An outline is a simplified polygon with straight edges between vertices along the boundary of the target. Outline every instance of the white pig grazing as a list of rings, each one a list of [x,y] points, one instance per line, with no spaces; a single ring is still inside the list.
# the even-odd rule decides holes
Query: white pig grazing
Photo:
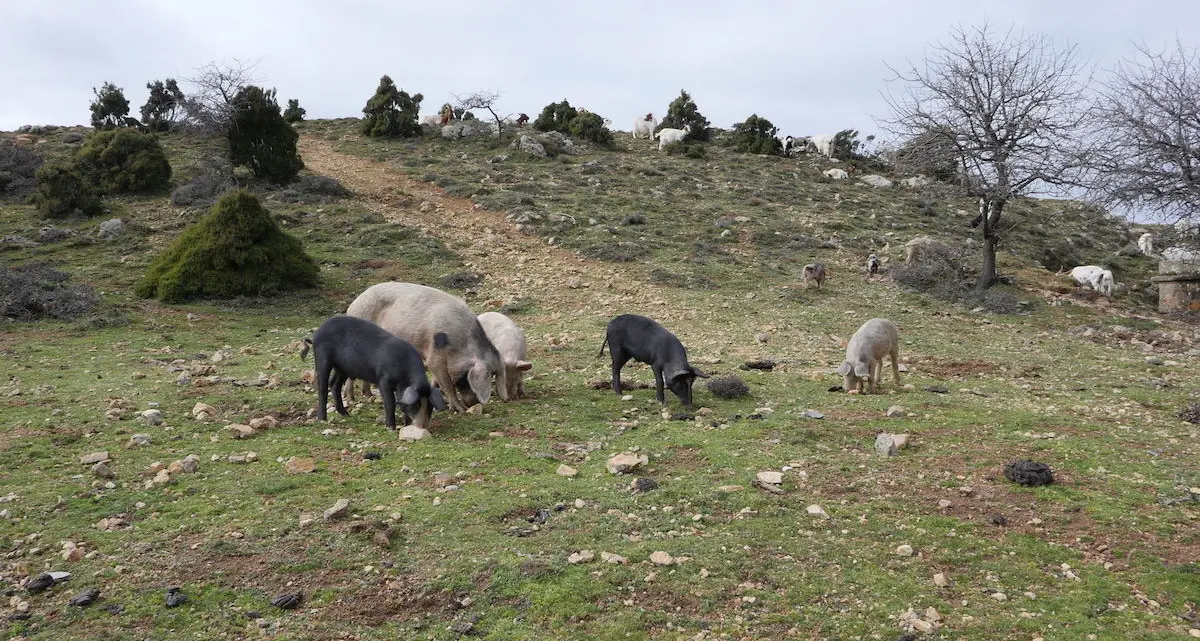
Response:
[[[417,349],[452,408],[463,412],[467,407],[458,396],[455,380],[464,375],[471,390],[480,403],[486,404],[491,394],[493,375],[495,379],[497,395],[503,400],[508,400],[508,385],[503,361],[474,314],[463,300],[438,289],[411,283],[387,282],[371,286],[356,298],[347,309],[347,314],[373,322],[410,343]],[[435,335],[443,335],[440,341],[435,341]]]
[[[486,312],[479,315],[478,319],[488,337],[498,350],[505,367],[509,400],[525,396],[523,381],[524,373],[533,367],[532,363],[525,360],[527,348],[524,332],[506,315],[496,312]]]
[[[844,377],[844,389],[849,392],[863,393],[863,384],[865,380],[867,393],[875,393],[881,377],[884,357],[890,355],[896,386],[900,385],[898,361],[898,330],[890,320],[875,318],[864,323],[851,338],[847,346],[845,360],[836,372]]]

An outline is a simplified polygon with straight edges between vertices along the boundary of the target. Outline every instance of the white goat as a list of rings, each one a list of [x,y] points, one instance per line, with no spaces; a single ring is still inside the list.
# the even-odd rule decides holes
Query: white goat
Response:
[[[1076,266],[1069,273],[1078,286],[1086,285],[1106,297],[1111,298],[1114,285],[1114,280],[1111,271],[1095,265]]]
[[[818,153],[832,159],[833,145],[837,134],[820,134],[812,136],[807,139],[808,145]]]
[[[1137,244],[1142,254],[1146,256],[1153,256],[1154,253],[1153,248],[1153,235],[1148,232],[1143,234],[1137,239]]]
[[[822,172],[825,176],[833,180],[843,180],[848,178],[848,174],[845,170],[838,168],[832,168]]]
[[[657,128],[658,122],[652,113],[648,113],[643,117],[635,118],[631,132],[633,138],[638,139],[642,133],[649,139],[653,139],[654,135],[654,129]]]
[[[690,133],[690,125],[684,125],[683,129],[665,128],[659,131],[655,135],[659,141],[659,150],[662,151],[667,145],[680,142]]]

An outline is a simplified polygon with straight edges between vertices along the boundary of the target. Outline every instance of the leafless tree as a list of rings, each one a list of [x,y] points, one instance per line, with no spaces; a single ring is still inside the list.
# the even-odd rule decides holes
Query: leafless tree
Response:
[[[229,63],[210,62],[206,65],[196,69],[197,75],[184,79],[192,86],[182,103],[185,115],[184,123],[188,126],[210,133],[221,135],[227,134],[233,121],[233,99],[243,87],[259,83],[254,73],[256,65],[235,59]]]
[[[1094,128],[1089,138],[1094,142],[1088,156],[1089,173],[1086,182],[1092,194],[1105,204],[1144,212],[1181,229],[1189,229],[1200,225],[1200,54],[1177,41],[1174,51],[1153,52],[1144,45],[1138,46],[1136,59],[1122,61],[1100,88],[1094,108]]]
[[[495,105],[501,96],[498,92],[484,91],[478,91],[462,96],[453,93],[456,102],[455,105],[456,110],[460,109],[464,111],[474,109],[486,109],[492,116],[496,122],[497,130],[497,137],[503,137],[503,119],[495,110]]]
[[[902,72],[889,67],[903,86],[902,92],[884,95],[893,113],[880,124],[899,139],[914,159],[928,153],[930,162],[944,162],[947,149],[953,154],[965,193],[980,199],[980,215],[971,226],[982,227],[984,256],[978,283],[981,290],[996,282],[996,252],[1006,230],[1000,226],[1005,205],[1021,195],[1043,192],[1068,184],[1080,167],[1076,141],[1083,124],[1083,67],[1073,45],[1057,46],[1047,34],[997,33],[986,26],[954,29],[948,42],[934,44],[922,63]]]

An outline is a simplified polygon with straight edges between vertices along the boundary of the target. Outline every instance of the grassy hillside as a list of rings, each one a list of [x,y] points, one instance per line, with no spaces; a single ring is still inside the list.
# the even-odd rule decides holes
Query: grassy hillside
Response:
[[[898,638],[919,616],[929,638],[1178,639],[1200,625],[1194,607],[1200,588],[1200,505],[1186,490],[1199,485],[1200,428],[1177,415],[1200,396],[1196,327],[1158,315],[1135,293],[1108,301],[1070,292],[1063,277],[1037,267],[1049,254],[1077,252],[1081,262],[1104,262],[1131,237],[1121,223],[1070,203],[1027,201],[1013,207],[1014,230],[999,264],[1026,312],[993,316],[905,290],[887,278],[867,279],[859,266],[870,251],[900,262],[903,242],[920,233],[961,241],[972,205],[937,187],[918,192],[825,181],[818,161],[735,155],[715,147],[701,160],[661,155],[647,142],[619,138],[618,148],[538,160],[486,141],[365,142],[353,133],[352,120],[303,123],[301,151],[310,172],[337,178],[353,195],[336,197],[314,180],[284,189],[253,188],[322,266],[322,287],[303,293],[172,306],[136,299],[130,292],[152,257],[204,209],[172,206],[166,195],[106,200],[112,215],[54,224],[74,233],[55,242],[0,244],[6,266],[45,263],[102,293],[101,306],[75,321],[6,322],[0,336],[6,375],[0,383],[0,579],[9,587],[4,633],[39,639],[245,638],[508,639]],[[487,405],[482,415],[438,415],[431,439],[403,444],[382,427],[380,404],[366,403],[324,425],[307,418],[315,400],[297,342],[371,283],[392,279],[427,283],[463,295],[477,312],[503,308],[526,330],[535,367],[527,400]],[[648,389],[633,389],[627,401],[605,389],[609,361],[595,356],[608,318],[624,312],[652,315],[678,334],[701,370],[745,379],[751,396],[724,401],[697,384],[695,417],[665,417]],[[886,380],[882,396],[830,394],[848,336],[875,315],[900,326],[903,389]],[[205,140],[167,136],[177,186],[191,179],[216,148]],[[1021,457],[1049,463],[1057,484],[1030,490],[1005,480],[1003,466]],[[0,204],[0,235],[38,240],[42,223],[26,205]],[[832,277],[820,291],[798,287],[799,267],[815,258],[830,264]],[[1121,258],[1113,264],[1134,293],[1154,269],[1144,258]],[[633,476],[609,474],[604,462],[626,450],[649,457]],[[874,453],[875,433],[910,433],[909,446],[891,459]],[[73,573],[45,593],[27,594],[25,580],[47,569]],[[156,469],[192,454],[199,468],[155,484]],[[98,478],[79,457],[107,450],[115,478]],[[228,425],[271,416],[278,424],[238,440]],[[112,241],[95,236],[101,219],[124,217],[128,231]],[[782,495],[752,485],[758,471],[782,471]],[[67,602],[88,586],[101,589],[101,601],[82,609]],[[271,607],[274,596],[302,592],[297,610]],[[351,501],[346,517],[327,520],[321,514],[342,498]],[[649,368],[630,365],[625,380],[652,384]],[[165,609],[164,592],[177,585],[190,600]],[[316,471],[292,475],[284,463],[311,458]],[[769,358],[773,371],[740,370],[745,361]],[[57,131],[38,149],[67,154]],[[646,493],[629,489],[637,475],[658,483]],[[162,411],[161,425],[138,416],[148,408]],[[595,552],[588,564],[567,560],[582,549]],[[677,559],[668,566],[650,562],[659,550]],[[626,563],[604,563],[601,552],[621,555]]]

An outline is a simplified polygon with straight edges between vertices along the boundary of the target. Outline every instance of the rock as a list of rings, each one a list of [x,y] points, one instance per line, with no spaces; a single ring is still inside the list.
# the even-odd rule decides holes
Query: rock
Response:
[[[454,483],[454,476],[444,472],[439,472],[434,475],[433,481],[435,486],[439,488],[445,488]]]
[[[112,479],[116,477],[115,472],[110,467],[106,461],[101,461],[92,466],[91,471],[97,478],[106,479]]]
[[[877,435],[875,442],[875,449],[881,455],[890,457],[899,455],[899,448],[896,446],[893,435],[885,432]]]
[[[606,464],[606,468],[613,474],[623,474],[631,472],[639,467],[648,463],[648,457],[644,455],[639,456],[630,452],[625,452],[610,458]]]
[[[755,335],[755,340],[761,343],[765,343],[769,341],[770,337],[770,334],[765,332],[760,332]]]
[[[570,477],[574,477],[579,473],[576,469],[569,466],[565,464],[560,464],[556,470],[556,474],[563,476]]]
[[[1005,467],[1004,474],[1009,480],[1024,486],[1034,487],[1052,484],[1054,481],[1051,469],[1045,464],[1028,460],[1019,460],[1011,463]]]
[[[949,582],[944,573],[936,573],[933,577],[933,581],[937,587],[944,588],[949,586]]]
[[[622,402],[623,401],[630,401],[634,400],[634,396],[632,395],[626,394],[621,397]]]
[[[248,422],[248,426],[256,430],[264,430],[273,428],[278,425],[278,420],[273,416],[270,415],[251,419]]]
[[[484,405],[477,403],[467,409],[467,413],[474,415],[479,416],[483,415],[484,411]]]
[[[152,481],[153,484],[158,485],[172,484],[173,480],[166,468],[158,470],[158,471]]]
[[[94,587],[85,589],[74,596],[68,602],[70,606],[81,607],[87,607],[96,601],[100,595],[100,590]]]
[[[738,369],[746,370],[773,371],[776,364],[773,360],[767,359],[759,359],[761,360],[748,361],[741,365]]]
[[[142,447],[151,444],[152,440],[151,436],[146,434],[133,434],[127,443],[127,447]]]
[[[806,512],[811,515],[826,518],[830,518],[826,511],[818,505],[813,504],[806,507]]]
[[[615,564],[627,564],[628,560],[627,558],[617,554],[608,552],[601,551],[601,559],[604,563]]]
[[[110,240],[119,236],[125,231],[126,225],[122,219],[118,218],[114,218],[101,222],[97,228],[97,235],[104,240]]]
[[[400,439],[411,442],[423,439],[432,435],[428,429],[418,427],[413,423],[402,428],[399,434]]]
[[[95,525],[96,529],[103,531],[110,531],[117,530],[129,527],[129,523],[123,518],[118,516],[102,518]]]
[[[824,414],[816,410],[808,409],[803,413],[803,417],[811,419],[821,419],[826,418]]]
[[[517,148],[521,151],[537,157],[543,158],[547,156],[545,147],[530,135],[522,134],[517,142],[515,140],[512,146]]]
[[[670,554],[664,551],[655,551],[650,556],[650,562],[657,566],[668,566],[674,564],[676,561]]]
[[[192,454],[185,457],[181,462],[182,472],[187,473],[194,473],[198,470],[199,462],[198,456]]]
[[[68,132],[62,136],[61,141],[67,144],[72,144],[80,142],[85,138],[81,133],[77,132]]]
[[[929,179],[923,175],[917,175],[917,176],[906,178],[901,180],[900,183],[905,186],[911,188],[920,188],[930,184],[930,179]]]
[[[1193,628],[1189,630],[1189,636],[1193,637],[1194,638],[1200,638],[1200,628]]]
[[[871,174],[862,176],[859,180],[859,182],[870,186],[874,188],[885,188],[890,187],[894,184],[892,181],[882,176]]]
[[[727,493],[731,493],[743,491],[745,489],[744,486],[738,485],[722,485],[717,488],[719,492]]]
[[[287,593],[277,596],[271,601],[271,605],[278,608],[287,610],[294,609],[302,603],[303,597],[301,592]]]
[[[992,592],[989,596],[995,600],[1002,602],[1007,600],[1007,595],[1002,592]]]
[[[640,477],[631,482],[630,489],[635,492],[644,493],[658,488],[659,484],[651,478]]]
[[[301,514],[298,521],[298,526],[303,529],[315,523],[316,519],[315,515],[307,514]]]
[[[324,511],[323,516],[324,520],[335,520],[343,517],[347,514],[350,503],[348,499],[338,499],[332,507]]]
[[[948,394],[950,390],[946,387],[942,386],[929,386],[922,388],[926,391],[933,393],[944,394]]]
[[[44,572],[35,576],[28,581],[25,588],[29,593],[34,594],[42,592],[52,586],[55,582],[53,576],[48,572]]]
[[[901,544],[895,549],[894,553],[899,556],[912,556],[914,552],[913,548],[907,544]]]
[[[925,633],[929,633],[934,629],[934,625],[930,622],[918,618],[910,621],[910,623],[914,631]]]
[[[165,606],[168,608],[172,608],[180,606],[187,602],[188,598],[186,594],[185,595],[180,587],[172,587],[167,590],[165,597]]]
[[[85,455],[80,458],[80,463],[86,465],[93,465],[100,462],[109,461],[109,453],[106,451],[101,451],[99,452],[95,452]]]
[[[197,420],[210,420],[217,415],[217,410],[212,406],[202,402],[197,402],[192,409],[192,415]]]
[[[161,425],[163,421],[163,416],[161,411],[157,409],[149,409],[139,413],[139,420],[154,426]]]
[[[938,501],[938,507],[943,510],[952,506],[952,502],[946,499],[942,499]]]
[[[890,407],[886,410],[885,415],[888,418],[892,418],[903,417],[905,414],[905,409],[901,406],[896,405]]]
[[[248,425],[242,424],[234,423],[227,426],[227,428],[232,432],[235,439],[244,439],[253,437],[257,434],[257,430]]]
[[[316,468],[316,463],[314,458],[305,458],[291,457],[285,464],[285,470],[291,474],[301,474],[314,472]]]
[[[1158,366],[1164,365],[1164,359],[1156,356],[1149,356],[1144,359],[1144,361],[1147,365]]]
[[[895,445],[898,449],[905,449],[909,436],[906,432],[901,434],[892,434],[892,440]]]
[[[759,482],[777,486],[781,485],[783,478],[781,472],[773,471],[761,471],[757,473],[756,477]]]
[[[995,525],[1000,526],[1004,526],[1007,524],[1007,520],[1005,516],[1001,514],[996,514],[991,517],[991,522]]]
[[[579,564],[588,563],[594,560],[595,556],[594,552],[588,549],[584,549],[570,555],[567,560],[571,564]]]

